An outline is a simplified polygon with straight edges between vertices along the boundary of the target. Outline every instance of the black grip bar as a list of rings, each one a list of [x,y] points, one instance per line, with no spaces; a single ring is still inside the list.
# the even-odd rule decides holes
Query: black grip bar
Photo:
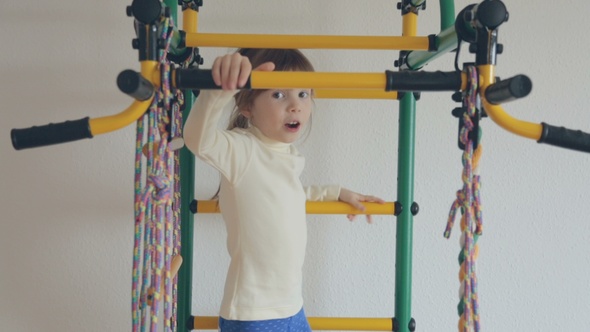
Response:
[[[532,82],[526,75],[517,75],[517,76],[497,82],[487,87],[485,91],[485,97],[488,102],[495,105],[515,100],[516,99],[524,97],[528,95],[532,89]]]
[[[28,128],[11,130],[11,136],[13,147],[17,150],[44,146],[69,142],[86,138],[93,138],[90,128],[89,117],[83,119],[53,124],[49,124],[41,126],[35,126]]]
[[[120,73],[117,78],[117,85],[122,92],[128,95],[137,100],[142,101],[148,100],[154,93],[155,89],[151,82],[143,77],[140,73],[134,71],[129,69],[130,70],[125,70]]]
[[[460,90],[462,83],[462,75],[459,71],[447,72],[419,72],[407,71],[397,72],[386,70],[384,74],[385,76],[385,86],[382,87],[386,91],[409,91],[413,92],[426,91],[453,91]],[[185,69],[177,68],[173,74],[173,87],[184,89],[222,89],[213,81],[211,69]],[[257,88],[252,86],[251,75],[243,89]]]
[[[386,84],[385,91],[392,91],[413,92],[428,91],[453,91],[460,90],[462,83],[462,74],[458,71],[446,72],[438,71],[434,72],[412,71],[394,71],[386,70]]]
[[[542,127],[542,133],[538,143],[543,143],[559,147],[585,152],[590,152],[590,134],[577,130],[568,129],[563,127],[557,127],[545,123],[541,123]]]
[[[174,71],[173,80],[173,84],[176,88],[185,89],[190,89],[207,90],[214,89],[218,90],[222,88],[213,81],[212,72],[210,69],[200,69],[190,68],[186,69],[178,68]],[[251,88],[250,77],[243,89],[247,89]]]

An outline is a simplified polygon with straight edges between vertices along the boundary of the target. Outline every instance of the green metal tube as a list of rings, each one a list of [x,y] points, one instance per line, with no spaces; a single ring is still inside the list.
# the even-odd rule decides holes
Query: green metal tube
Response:
[[[454,27],[455,17],[454,0],[440,0],[440,9],[441,31],[436,37],[437,52],[419,51],[412,51],[407,56],[406,66],[412,70],[417,70],[421,68],[429,62],[452,50],[457,44],[457,36]]]
[[[190,318],[192,313],[192,276],[193,254],[194,215],[189,209],[190,204],[194,199],[195,161],[194,156],[186,147],[181,150],[180,157],[181,200],[181,255],[183,259],[182,265],[178,273],[178,310],[177,314],[178,324],[177,332],[190,331],[186,328],[186,324]],[[183,116],[185,120],[193,102],[192,92],[188,91],[185,95],[185,99],[186,107]]]
[[[458,41],[454,26],[451,26],[443,31],[438,35],[436,36],[436,40],[437,52],[413,51],[408,54],[406,64],[407,68],[411,70],[418,70],[424,66],[428,63],[445,54],[457,47],[457,43]]]
[[[176,28],[173,32],[169,48],[169,52],[176,55],[184,54],[185,50],[186,52],[186,47],[180,47],[180,44],[182,40],[180,32],[177,26]],[[174,19],[176,23],[177,21],[178,20]]]
[[[455,21],[455,15],[454,0],[439,0],[440,8],[441,32],[454,25]]]
[[[411,331],[409,326],[411,319],[412,275],[413,235],[413,215],[411,209],[414,199],[414,161],[416,101],[412,93],[406,93],[400,101],[398,150],[398,167],[397,200],[402,206],[402,212],[397,216],[396,235],[396,257],[395,280],[395,318],[400,326],[397,331],[404,332]]]
[[[181,254],[183,262],[178,273],[178,283],[177,322],[177,327],[176,331],[183,332],[189,331],[186,326],[192,314],[192,277],[193,255],[194,214],[189,209],[190,203],[194,200],[195,160],[194,155],[185,147],[180,152],[181,212]],[[170,8],[170,12],[175,23],[178,22],[178,0],[164,0],[165,5]],[[194,100],[191,90],[185,92],[185,109],[183,113],[183,119],[187,118]],[[178,38],[173,38],[172,44],[178,45]],[[174,37],[178,36],[175,32]]]

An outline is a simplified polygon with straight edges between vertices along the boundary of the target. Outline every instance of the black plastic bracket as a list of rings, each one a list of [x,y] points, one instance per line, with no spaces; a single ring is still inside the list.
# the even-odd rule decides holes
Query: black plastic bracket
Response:
[[[399,203],[401,202],[396,201],[394,204],[395,209],[394,214],[395,216],[399,216],[403,211],[403,204]]]
[[[402,2],[398,2],[397,5],[397,9],[402,11],[402,15],[404,15],[409,13],[413,13],[418,14],[419,10],[425,10],[426,8],[426,0],[421,4],[417,6],[413,5],[411,0],[403,0]]]
[[[196,200],[194,200],[190,203],[189,207],[190,213],[191,211],[194,215],[195,214],[197,213],[198,201]]]
[[[404,66],[407,62],[407,57],[410,52],[408,51],[403,51],[403,50],[399,52],[399,56],[398,60],[395,60],[394,63],[394,67],[400,68],[400,67]]]
[[[178,0],[178,5],[181,6],[182,10],[186,10],[187,8],[192,9],[198,11],[201,6],[203,6],[203,0]]]
[[[410,332],[414,332],[416,329],[416,322],[414,318],[411,318],[411,319],[408,325],[408,328]]]
[[[459,39],[468,42],[470,52],[476,54],[476,64],[480,65],[488,64],[495,65],[497,54],[501,54],[503,50],[503,46],[497,42],[498,36],[498,27],[503,23],[507,21],[509,16],[506,7],[502,1],[498,0],[488,0],[477,4],[473,4],[468,6],[458,13],[455,23],[455,30]]]
[[[398,320],[394,317],[392,319],[392,331],[395,332],[399,331],[399,324]]]
[[[189,316],[191,317],[187,320],[185,328],[189,331],[191,331],[195,329],[195,326],[194,321],[195,317],[193,316]]]
[[[398,91],[397,99],[399,100],[403,99],[403,98],[407,92],[403,91]],[[414,97],[416,101],[420,100],[421,94],[420,92],[412,92]]]
[[[158,60],[158,45],[159,47],[157,32],[157,25],[147,25],[140,22],[136,21],[136,25],[138,38],[132,40],[132,45],[133,49],[137,49],[139,52],[139,61],[152,60]]]
[[[432,35],[428,35],[429,44],[428,49],[429,52],[433,52],[438,51],[437,38],[438,37],[434,34],[430,34]]]
[[[411,212],[413,216],[416,216],[419,212],[419,207],[418,203],[414,202],[413,203],[411,207]]]

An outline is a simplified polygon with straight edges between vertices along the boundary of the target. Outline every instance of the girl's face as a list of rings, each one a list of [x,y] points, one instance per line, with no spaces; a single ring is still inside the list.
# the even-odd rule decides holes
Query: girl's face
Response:
[[[291,143],[298,139],[303,129],[310,118],[312,106],[311,89],[271,89],[265,91],[256,97],[251,107],[240,112],[249,119],[251,124],[256,127],[267,137],[285,143]]]

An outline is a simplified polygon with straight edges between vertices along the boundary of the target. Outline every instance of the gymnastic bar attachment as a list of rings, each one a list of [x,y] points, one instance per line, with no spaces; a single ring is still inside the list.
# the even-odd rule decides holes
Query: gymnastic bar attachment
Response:
[[[387,70],[383,73],[343,73],[321,72],[274,72],[256,71],[252,72],[244,89],[264,89],[281,88],[285,89],[298,88],[327,89],[371,89],[389,91],[409,91],[413,92],[428,91],[454,91],[461,90],[465,85],[466,79],[464,74],[456,71],[448,72],[413,72],[409,71],[397,72]],[[187,69],[177,68],[172,71],[171,77],[173,86],[182,89],[220,89],[213,80],[210,69],[199,69],[191,68]]]
[[[356,331],[394,331],[392,318],[339,318],[317,317],[307,317],[308,321],[312,330],[333,330]],[[192,316],[187,325],[188,330],[217,330],[219,317],[213,316]]]
[[[590,134],[579,130],[574,130],[563,127],[554,126],[543,122],[539,124],[517,119],[506,113],[502,107],[498,104],[526,96],[532,88],[532,84],[526,76],[520,75],[506,80],[495,82],[494,66],[490,65],[479,65],[478,69],[480,76],[480,93],[482,97],[482,104],[487,115],[497,124],[501,127],[514,134],[527,138],[534,139],[539,143],[543,143],[572,150],[584,152],[590,152]]]
[[[324,202],[308,201],[306,204],[306,214],[350,214],[385,215],[398,215],[403,210],[400,204],[396,202],[387,202],[383,204],[366,202],[360,203],[365,206],[365,211],[361,211],[344,202]],[[203,201],[193,200],[189,207],[190,211],[193,213],[219,213],[220,211],[218,201],[214,200],[205,200]]]
[[[114,115],[93,119],[86,117],[82,119],[20,129],[11,129],[11,138],[14,149],[18,150],[64,143],[93,137],[97,135],[117,130],[134,122],[144,114],[151,104],[154,93],[154,85],[150,82],[157,82],[160,77],[151,77],[158,73],[156,61],[141,61],[142,74],[129,70],[124,71],[117,77],[117,83],[121,91],[136,99],[129,107],[122,112]],[[143,77],[149,77],[152,81]]]

